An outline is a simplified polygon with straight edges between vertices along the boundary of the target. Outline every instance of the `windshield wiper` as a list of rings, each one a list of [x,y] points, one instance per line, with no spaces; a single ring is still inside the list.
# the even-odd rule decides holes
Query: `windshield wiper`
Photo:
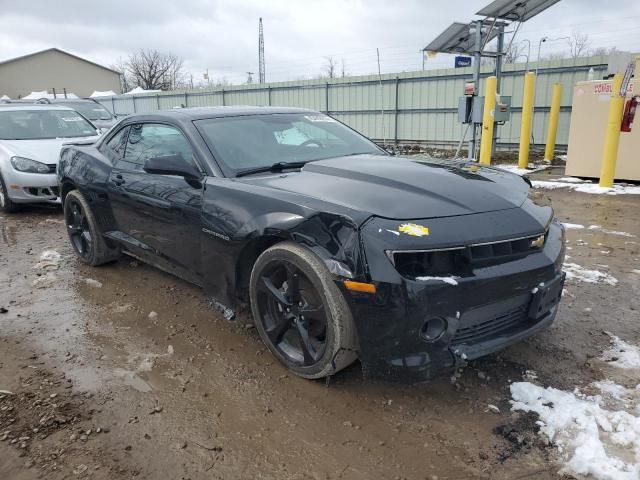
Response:
[[[236,175],[236,177],[240,177],[257,173],[270,172],[280,172],[286,169],[290,169],[301,168],[308,162],[304,161],[299,161],[297,162],[278,162],[273,164],[269,166],[264,166],[252,168],[240,171]]]

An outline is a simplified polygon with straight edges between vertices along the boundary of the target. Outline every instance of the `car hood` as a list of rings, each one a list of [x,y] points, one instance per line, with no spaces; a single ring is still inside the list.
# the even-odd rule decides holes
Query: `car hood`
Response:
[[[92,136],[90,137],[66,138],[27,140],[2,140],[0,143],[3,146],[10,156],[19,156],[35,160],[47,164],[58,164],[60,151],[63,144],[79,141],[96,141],[100,136]]]
[[[521,206],[527,197],[528,185],[521,177],[502,170],[462,161],[441,161],[413,158],[370,155],[359,155],[316,161],[307,164],[299,172],[239,178],[239,181],[299,194],[381,217],[393,219],[416,219],[455,216],[509,209]]]

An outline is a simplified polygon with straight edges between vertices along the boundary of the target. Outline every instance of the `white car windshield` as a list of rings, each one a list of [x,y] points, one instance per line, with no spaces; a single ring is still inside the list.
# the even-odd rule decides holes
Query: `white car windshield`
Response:
[[[0,111],[0,140],[26,140],[83,137],[97,135],[96,131],[90,123],[75,111],[67,110],[11,110],[7,111]]]

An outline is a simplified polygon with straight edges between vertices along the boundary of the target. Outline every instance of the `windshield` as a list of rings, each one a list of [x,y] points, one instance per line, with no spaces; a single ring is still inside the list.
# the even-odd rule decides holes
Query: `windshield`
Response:
[[[328,116],[316,113],[277,114],[225,117],[200,120],[194,122],[218,161],[236,174],[248,169],[266,167],[279,162],[305,162],[341,156],[373,153],[378,154],[383,153],[374,143]]]
[[[66,103],[60,102],[60,104],[66,105],[80,113],[87,118],[92,121],[101,120],[112,120],[112,115],[106,108],[99,104],[95,102],[86,101],[88,102],[70,102]]]
[[[76,112],[71,110],[13,110],[9,111],[0,111],[0,140],[25,140],[82,137],[97,135],[96,131],[90,123]]]

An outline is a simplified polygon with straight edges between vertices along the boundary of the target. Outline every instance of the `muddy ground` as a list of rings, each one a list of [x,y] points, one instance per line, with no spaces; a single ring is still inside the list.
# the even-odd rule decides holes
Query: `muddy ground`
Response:
[[[597,357],[610,342],[605,329],[631,342],[640,340],[640,275],[633,270],[640,268],[640,199],[636,196],[597,196],[557,190],[548,192],[562,221],[586,225],[596,224],[630,236],[586,230],[568,230],[570,262],[609,272],[619,280],[618,286],[570,281],[556,321],[550,329],[504,351],[469,364],[453,382],[448,376],[418,387],[364,381],[357,364],[327,382],[302,380],[288,374],[263,347],[246,313],[231,324],[210,308],[201,290],[171,276],[127,258],[100,268],[85,267],[75,259],[66,237],[59,210],[32,208],[0,219],[0,308],[0,389],[12,393],[0,393],[0,479],[71,478],[120,479],[254,479],[481,479],[560,478],[554,452],[535,433],[535,417],[510,412],[509,383],[537,373],[539,383],[568,389],[586,384],[603,376]],[[58,251],[62,258],[41,262],[40,254],[48,249]]]

